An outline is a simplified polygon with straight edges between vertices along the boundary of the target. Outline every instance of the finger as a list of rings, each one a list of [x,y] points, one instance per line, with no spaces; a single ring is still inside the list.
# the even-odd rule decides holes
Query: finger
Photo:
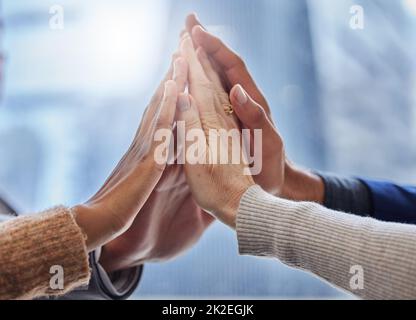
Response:
[[[210,82],[206,75],[200,63],[191,39],[188,33],[181,42],[181,48],[180,48],[182,56],[187,60],[189,67],[189,77],[190,82],[194,82],[198,83],[205,82]]]
[[[172,79],[176,82],[177,88],[179,93],[184,91],[186,87],[188,75],[188,65],[185,59],[181,57],[178,57],[174,62],[173,78]]]
[[[197,106],[200,108],[201,114],[216,114],[216,109],[213,100],[215,89],[213,84],[208,78],[197,56],[196,52],[194,48],[191,40],[189,36],[184,38],[181,44],[181,51],[182,55],[188,63],[188,72],[189,92],[194,95],[197,101],[202,102]]]
[[[200,163],[205,163],[207,152],[207,131],[204,130],[203,125],[200,119],[198,108],[196,106],[195,102],[190,95],[186,94],[179,95],[177,107],[178,119],[180,125],[185,129],[183,133],[185,136],[180,140],[185,141],[185,149],[181,151],[184,158],[182,163],[188,162],[193,164]],[[193,148],[197,147],[197,158],[194,160],[195,154],[189,154],[191,146]],[[187,136],[191,134],[191,138]],[[194,136],[195,134],[198,138]]]
[[[175,81],[169,79],[165,84],[163,98],[160,105],[156,119],[156,129],[167,129],[171,130],[173,125],[176,110],[176,106],[178,95],[177,85]]]
[[[164,92],[165,88],[165,83],[173,77],[173,64],[171,63],[167,72],[157,88],[148,105],[144,113],[139,127],[136,133],[136,137],[150,131],[149,130],[149,127],[153,122],[154,117],[157,110],[163,97]]]
[[[276,128],[267,115],[265,111],[244,89],[241,85],[236,85],[231,89],[230,97],[235,113],[243,125],[250,130],[251,139],[249,141],[244,141],[247,152],[254,152],[255,142],[254,138],[255,134],[254,130],[261,130],[262,142],[262,147],[267,153],[271,153],[276,155],[281,152],[282,140]]]
[[[208,56],[202,47],[198,47],[196,51],[197,56],[207,76],[217,87],[222,88],[222,83],[220,77],[214,68],[210,61]]]
[[[224,73],[228,82],[229,88],[239,83],[241,83],[255,100],[264,106],[266,112],[271,120],[270,111],[266,100],[254,81],[245,65],[244,61],[231,49],[228,47],[218,38],[209,33],[199,20],[196,14],[192,12],[186,19],[186,29],[191,36],[196,47],[201,46],[204,48],[208,55],[214,57],[214,63],[224,68]]]
[[[188,32],[191,36],[192,39],[192,34],[192,29],[196,26],[200,26],[203,30],[207,30],[206,29],[199,20],[199,19],[195,13],[193,13],[187,16],[185,25],[186,27],[186,32]],[[217,72],[220,76],[222,85],[228,90],[231,89],[228,82],[223,76],[223,72],[222,67],[218,65],[217,61],[211,60],[211,63],[213,67]],[[193,38],[194,47],[198,47]],[[181,35],[185,34],[182,31]]]
[[[163,96],[172,95],[167,89],[172,88],[171,82],[176,90],[176,82],[167,80],[172,77],[172,65],[165,76],[166,81],[162,81],[153,97],[142,118],[141,123],[138,129],[131,145],[126,153],[122,158],[108,179],[106,180],[105,185],[110,187],[117,183],[117,177],[123,174],[131,168],[122,165],[126,160],[128,158],[134,157],[138,162],[145,158],[153,159],[153,157],[146,157],[149,153],[150,149],[152,145],[149,142],[153,141],[153,135],[158,125],[162,127],[164,123],[172,123],[165,126],[172,128],[175,111],[176,100],[170,107],[161,101],[164,100],[169,100]],[[173,98],[177,96],[177,91],[173,96]],[[162,108],[166,106],[169,110]],[[101,188],[97,194],[100,194]]]
[[[216,89],[215,93],[220,102],[215,104],[217,113],[222,116],[222,117],[228,125],[227,127],[233,128],[234,127],[238,127],[238,123],[237,119],[234,115],[232,116],[227,115],[223,107],[230,104],[229,95],[225,90],[223,86],[220,78],[217,72],[213,67],[209,58],[203,49],[199,47],[196,52],[199,60],[207,76],[211,82],[215,85]]]
[[[196,46],[201,46],[209,56],[211,56],[217,64],[223,68],[226,77],[231,87],[239,83],[249,92],[253,99],[262,105],[269,116],[271,114],[266,100],[254,81],[243,60],[231,49],[225,45],[222,41],[205,30],[200,25],[195,25],[192,30],[191,34]]]
[[[156,135],[159,130],[165,130],[171,133],[175,116],[177,99],[178,95],[176,83],[172,80],[168,80],[164,85],[164,92],[160,103],[154,115],[152,128],[151,129],[151,136],[149,140],[143,139],[140,142],[135,156],[139,162],[139,165],[135,168],[134,172],[131,176],[132,180],[136,179],[136,183],[140,189],[141,188],[147,188],[143,194],[150,194],[158,180],[160,179],[161,174],[166,166],[166,162],[168,158],[166,153],[166,159],[156,158],[157,155],[155,151],[160,144],[160,140],[156,139]],[[145,180],[149,183],[137,184],[139,180]],[[169,146],[171,142],[170,140],[165,142]],[[168,139],[173,137],[171,134]],[[160,160],[165,160],[164,162]]]
[[[171,144],[173,136],[173,126],[175,117],[178,94],[176,82],[172,80],[166,81],[164,95],[154,121],[154,127],[152,128],[151,145],[149,152],[146,152],[147,158],[152,162],[151,167],[157,170],[164,169],[170,157],[174,155],[171,154]]]
[[[155,116],[162,100],[165,88],[165,83],[170,79],[172,79],[173,71],[173,64],[171,63],[167,72],[157,88],[142,116],[140,123],[136,131],[133,141],[128,150],[114,170],[106,182],[106,184],[113,184],[114,178],[118,174],[122,174],[126,169],[122,167],[122,164],[125,159],[133,154],[132,149],[136,152],[139,157],[141,157],[149,151],[149,145],[139,143],[138,145],[137,141],[151,140],[152,129],[154,126],[155,120]],[[180,57],[179,53],[177,53],[172,56]]]
[[[207,54],[211,56],[225,68],[230,69],[238,65],[245,64],[240,57],[223,43],[220,39],[203,29],[200,25],[197,25],[192,28],[191,35],[195,42],[197,46],[203,47]]]
[[[242,86],[238,84],[233,87],[230,93],[230,99],[233,106],[235,112],[240,121],[244,124],[244,126],[250,129],[264,129],[268,130],[272,125],[269,120],[263,107],[251,98],[247,92]]]
[[[196,14],[197,13],[193,13],[187,16],[185,24],[187,32],[190,34],[192,33],[192,31],[193,27],[198,26],[196,25],[203,27],[201,28],[205,29],[202,24],[199,20]]]
[[[140,154],[141,150],[147,149],[147,145],[137,151],[133,148],[129,153],[133,158],[129,166],[127,165],[128,172],[111,187],[111,191],[112,196],[109,204],[110,212],[117,212],[117,215],[113,215],[113,231],[116,235],[129,227],[136,215],[144,205],[160,179],[166,164],[158,163],[155,158],[155,148],[157,145],[156,139],[152,139],[150,143],[151,147],[148,153],[144,156]],[[171,130],[174,119],[177,96],[177,90],[176,83],[172,80],[168,80],[164,86],[164,94],[160,105],[156,114],[156,129],[166,129]],[[149,141],[139,141],[140,148]]]

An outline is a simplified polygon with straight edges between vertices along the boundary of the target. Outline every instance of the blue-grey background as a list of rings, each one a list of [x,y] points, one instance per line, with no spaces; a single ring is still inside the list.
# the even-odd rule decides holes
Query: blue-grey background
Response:
[[[221,37],[243,56],[258,83],[267,96],[277,124],[284,137],[289,157],[302,166],[339,173],[389,179],[405,183],[416,183],[416,109],[415,44],[416,1],[368,0],[357,1],[339,0],[141,0],[51,0],[2,0],[4,27],[1,42],[6,56],[3,89],[3,102],[0,109],[0,189],[24,212],[33,212],[60,203],[71,205],[85,200],[100,186],[129,144],[148,100],[167,67],[187,13],[195,10],[207,27]],[[271,297],[276,298],[349,297],[304,272],[289,269],[276,261],[238,256],[235,235],[225,227],[217,224],[210,228],[198,245],[185,255],[172,262],[158,265],[147,265],[142,282],[134,297]],[[65,26],[63,30],[50,30],[49,25],[49,8],[57,3],[65,9]],[[351,30],[349,23],[351,18],[350,7],[354,4],[363,5],[366,24],[364,30]]]

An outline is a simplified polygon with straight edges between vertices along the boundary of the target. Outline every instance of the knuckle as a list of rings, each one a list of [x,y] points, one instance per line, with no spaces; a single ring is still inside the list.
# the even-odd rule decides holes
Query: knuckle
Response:
[[[166,167],[166,163],[162,163],[154,162],[154,163],[151,169],[153,173],[158,174],[163,173]]]
[[[215,128],[219,127],[218,121],[218,117],[216,111],[203,111],[205,112],[201,112],[201,123],[204,130],[206,129]]]
[[[237,67],[244,68],[244,69],[246,68],[246,64],[244,60],[240,55],[236,54],[235,55],[235,59],[236,63],[235,63]]]
[[[176,81],[181,81],[186,80],[187,76],[185,74],[181,73],[175,73],[173,77],[173,80]]]
[[[156,129],[166,128],[170,128],[170,120],[168,116],[169,115],[161,114],[158,118],[156,122]]]
[[[176,53],[173,53],[171,58],[172,60],[173,61],[174,61],[180,57],[181,57],[181,54],[178,52],[174,52]]]
[[[159,158],[156,161],[155,156],[156,158],[155,151],[155,145],[154,145],[151,152],[148,153],[141,161],[141,175],[145,177],[147,181],[151,180],[153,176],[157,175],[162,172],[163,172],[166,166],[167,159],[163,159]]]
[[[257,106],[253,108],[251,114],[252,122],[256,124],[262,124],[265,119],[265,113],[264,109],[259,106]]]
[[[199,128],[200,126],[200,120],[197,118],[192,118],[190,119],[186,119],[185,122],[186,128],[190,129]]]
[[[198,79],[195,84],[199,88],[206,91],[206,92],[211,93],[215,92],[215,86],[211,81],[204,79]]]
[[[230,103],[230,99],[228,94],[221,88],[219,88],[217,95],[221,102],[221,103],[225,104],[229,104]]]
[[[217,114],[215,110],[208,110],[204,111],[201,111],[200,113],[201,121],[211,122],[215,122],[214,123],[218,121]]]

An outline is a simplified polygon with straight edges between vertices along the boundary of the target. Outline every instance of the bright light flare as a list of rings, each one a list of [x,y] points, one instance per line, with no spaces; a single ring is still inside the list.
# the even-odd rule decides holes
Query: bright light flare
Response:
[[[416,15],[416,0],[403,0],[404,5],[406,9],[410,11],[413,15]]]
[[[100,6],[87,16],[86,41],[86,47],[88,59],[88,67],[96,85],[106,88],[116,86],[121,90],[131,90],[132,86],[138,86],[143,85],[147,78],[152,76],[158,64],[158,59],[161,55],[163,39],[163,31],[166,26],[166,9],[160,6],[156,0],[154,4],[146,1],[133,6],[128,6],[126,10],[121,6]]]

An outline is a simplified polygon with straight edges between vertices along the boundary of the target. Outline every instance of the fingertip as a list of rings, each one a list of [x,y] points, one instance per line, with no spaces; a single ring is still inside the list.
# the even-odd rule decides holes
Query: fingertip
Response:
[[[242,106],[246,104],[249,100],[248,94],[247,93],[243,87],[239,84],[236,84],[232,89],[230,92],[230,95],[234,102],[237,106]]]
[[[210,51],[214,41],[216,40],[215,36],[214,36],[199,25],[197,25],[192,28],[191,34],[193,40],[197,46],[201,46],[206,50]]]
[[[191,30],[193,26],[201,24],[200,23],[196,13],[195,12],[191,12],[186,18],[186,25],[189,31],[190,30]]]
[[[190,18],[194,20],[192,21],[194,21],[199,24],[200,22],[198,16],[196,12],[192,12],[190,15]]]
[[[237,84],[233,86],[230,91],[230,99],[234,99],[235,100],[236,91],[238,86],[240,85],[238,84]]]
[[[241,116],[242,109],[242,106],[238,103],[236,97],[235,98],[235,93],[236,87],[234,86],[231,90],[229,94],[229,98],[235,112],[238,118],[239,117]]]

